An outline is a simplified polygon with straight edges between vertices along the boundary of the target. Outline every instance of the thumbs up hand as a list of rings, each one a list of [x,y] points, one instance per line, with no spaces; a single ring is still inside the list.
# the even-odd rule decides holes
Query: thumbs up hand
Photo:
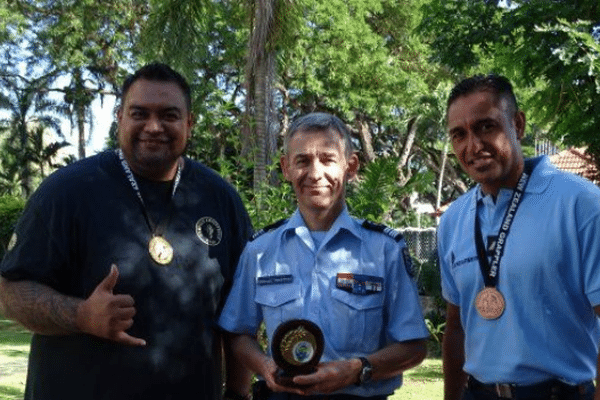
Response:
[[[125,332],[128,329],[133,325],[133,317],[136,312],[134,305],[134,300],[132,296],[121,294],[113,295],[113,290],[117,282],[119,275],[117,267],[113,264],[108,275],[101,281],[89,297],[77,307],[76,324],[81,331],[95,336],[115,341],[123,344],[135,346],[143,346],[147,343],[142,339],[131,336]]]

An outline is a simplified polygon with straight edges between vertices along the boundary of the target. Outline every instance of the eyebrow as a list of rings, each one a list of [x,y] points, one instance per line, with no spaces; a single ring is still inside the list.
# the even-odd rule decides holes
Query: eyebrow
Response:
[[[160,112],[165,112],[176,111],[183,114],[183,110],[179,107],[175,106],[169,106],[171,107],[159,108]],[[145,107],[140,105],[136,105],[134,104],[129,106],[129,109],[145,111],[150,109],[150,107]]]

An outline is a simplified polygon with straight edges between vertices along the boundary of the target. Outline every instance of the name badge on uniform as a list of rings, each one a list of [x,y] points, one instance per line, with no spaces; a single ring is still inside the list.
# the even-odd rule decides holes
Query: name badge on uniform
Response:
[[[257,285],[261,286],[266,285],[283,284],[292,283],[293,281],[293,275],[289,274],[285,275],[278,275],[266,276],[258,277],[257,280]]]
[[[381,277],[367,275],[348,273],[338,273],[336,277],[336,286],[337,288],[354,294],[363,295],[382,292],[383,288],[383,278]]]

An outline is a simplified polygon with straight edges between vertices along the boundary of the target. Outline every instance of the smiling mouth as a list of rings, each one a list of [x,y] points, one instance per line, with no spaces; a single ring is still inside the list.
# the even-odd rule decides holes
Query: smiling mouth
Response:
[[[170,142],[166,139],[140,139],[139,142],[144,144],[155,145],[162,145],[167,144]]]
[[[323,186],[308,186],[304,188],[310,192],[319,192],[319,193],[325,190],[327,190],[327,187]]]
[[[491,157],[480,157],[482,158],[477,158],[472,160],[468,163],[469,165],[474,167],[475,168],[481,168],[489,166],[490,164],[493,160]]]

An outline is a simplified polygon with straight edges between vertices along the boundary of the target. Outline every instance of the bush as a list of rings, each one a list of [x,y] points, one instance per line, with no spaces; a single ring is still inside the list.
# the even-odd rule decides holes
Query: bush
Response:
[[[20,197],[6,195],[0,197],[0,259],[4,256],[9,242],[18,220],[23,210],[26,201]]]

